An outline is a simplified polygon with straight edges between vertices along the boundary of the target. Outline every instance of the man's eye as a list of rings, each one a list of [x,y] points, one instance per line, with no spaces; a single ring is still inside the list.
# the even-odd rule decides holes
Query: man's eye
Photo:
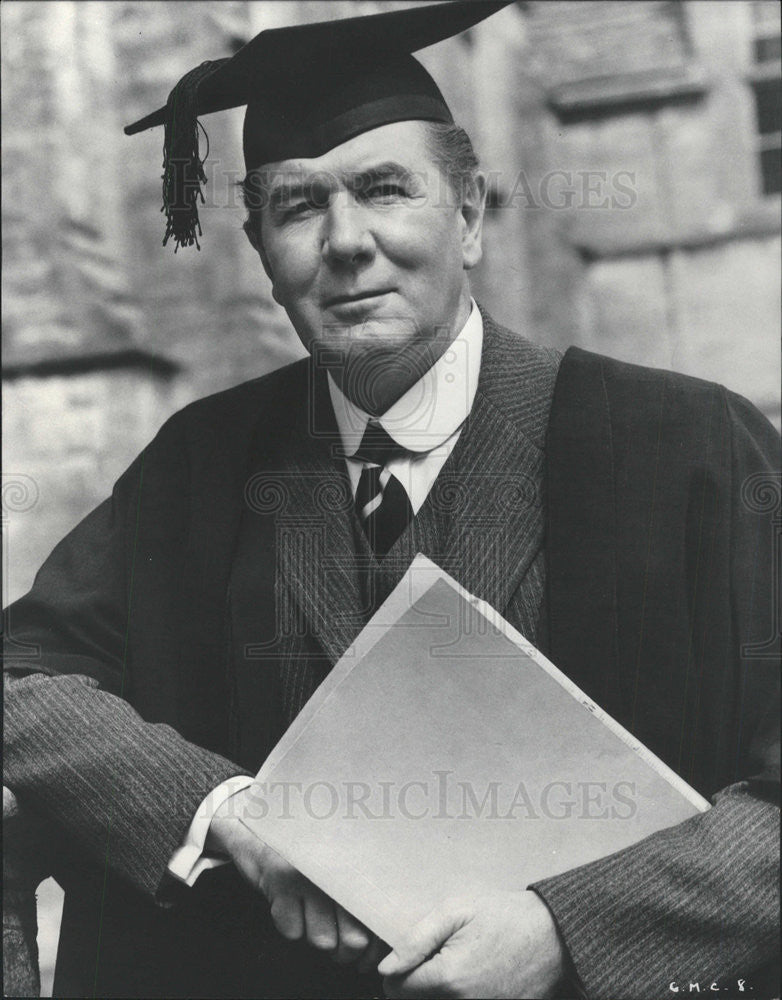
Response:
[[[397,198],[405,196],[405,192],[402,186],[396,183],[388,182],[384,182],[373,185],[369,187],[366,193],[367,197],[376,200]]]
[[[303,200],[290,203],[284,206],[283,215],[284,219],[299,217],[318,210],[323,205],[318,205],[314,199],[303,199]]]

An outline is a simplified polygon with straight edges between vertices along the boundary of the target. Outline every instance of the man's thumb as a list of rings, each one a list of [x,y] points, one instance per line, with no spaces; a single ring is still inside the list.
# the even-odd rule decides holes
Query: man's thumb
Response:
[[[398,976],[405,975],[420,965],[436,952],[443,943],[464,924],[466,916],[462,911],[442,906],[433,910],[409,931],[406,937],[383,960],[378,967],[378,973],[382,976]]]

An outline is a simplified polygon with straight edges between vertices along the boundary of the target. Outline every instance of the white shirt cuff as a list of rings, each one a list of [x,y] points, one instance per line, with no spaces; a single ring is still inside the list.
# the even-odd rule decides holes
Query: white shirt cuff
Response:
[[[239,775],[226,780],[211,791],[199,806],[181,845],[172,855],[168,864],[169,874],[191,887],[203,872],[227,863],[227,858],[204,854],[204,847],[210,825],[216,811],[228,798],[250,786],[254,779],[246,775]]]

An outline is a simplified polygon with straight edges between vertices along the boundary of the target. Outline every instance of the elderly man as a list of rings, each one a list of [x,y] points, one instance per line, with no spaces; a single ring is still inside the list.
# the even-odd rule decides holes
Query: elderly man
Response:
[[[6,784],[51,825],[62,845],[54,870],[67,891],[55,990],[57,996],[373,996],[382,988],[391,996],[664,996],[677,981],[764,995],[763,967],[775,957],[775,838],[774,661],[741,659],[748,645],[768,639],[772,569],[763,525],[740,498],[742,483],[771,472],[777,447],[771,429],[748,403],[716,386],[571,350],[564,358],[497,326],[471,298],[467,272],[480,261],[484,185],[471,148],[436,86],[410,52],[462,30],[504,4],[461,2],[261,34],[231,59],[203,65],[179,82],[165,107],[129,130],[165,124],[167,237],[189,246],[199,235],[196,115],[245,103],[247,234],[310,359],[190,406],[169,421],[101,505],[53,551],[28,595],[11,609],[13,651],[6,697]],[[420,550],[497,609],[648,746],[715,803],[711,811],[615,855],[516,892],[451,900],[411,930],[406,945],[391,955],[368,931],[249,832],[240,819],[252,774]],[[497,516],[503,483],[515,489]]]

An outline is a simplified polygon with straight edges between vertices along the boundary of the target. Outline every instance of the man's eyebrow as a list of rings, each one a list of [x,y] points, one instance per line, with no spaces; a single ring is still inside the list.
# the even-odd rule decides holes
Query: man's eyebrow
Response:
[[[274,184],[269,196],[269,201],[272,208],[278,207],[291,201],[297,198],[308,197],[312,189],[312,181],[299,180],[289,181],[285,181]]]
[[[348,186],[355,190],[364,190],[373,183],[394,177],[402,179],[408,178],[411,174],[410,169],[394,161],[386,161],[376,165],[373,165],[361,170],[352,172],[347,179]]]

